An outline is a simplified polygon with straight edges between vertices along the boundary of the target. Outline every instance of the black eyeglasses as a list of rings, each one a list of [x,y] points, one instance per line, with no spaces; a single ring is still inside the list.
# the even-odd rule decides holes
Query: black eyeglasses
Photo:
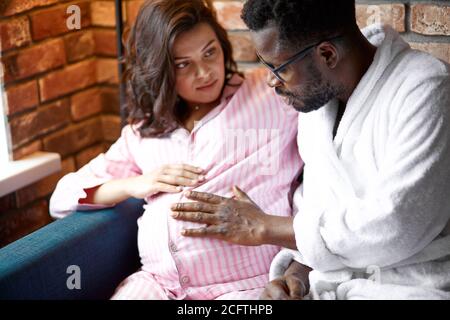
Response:
[[[297,53],[279,66],[275,68],[274,66],[264,61],[257,51],[256,54],[261,63],[270,70],[275,77],[281,82],[284,83],[286,82],[279,73],[283,71],[287,66],[307,56],[311,50],[320,44],[327,41],[331,41],[341,37],[343,37],[343,35],[339,35],[328,39],[322,40],[319,42],[304,49]]]

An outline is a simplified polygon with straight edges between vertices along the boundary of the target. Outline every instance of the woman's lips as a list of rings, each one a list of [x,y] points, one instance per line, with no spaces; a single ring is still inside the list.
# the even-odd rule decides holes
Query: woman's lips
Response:
[[[198,87],[197,90],[206,90],[211,88],[216,84],[217,80],[216,80],[212,82],[211,83],[201,87]]]

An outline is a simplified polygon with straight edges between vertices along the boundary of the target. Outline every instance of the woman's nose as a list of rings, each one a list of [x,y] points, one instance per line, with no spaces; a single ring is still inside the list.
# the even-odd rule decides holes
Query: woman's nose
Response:
[[[278,87],[282,85],[282,82],[276,77],[275,76],[271,71],[268,71],[267,77],[266,79],[267,83],[270,87],[274,88]]]
[[[199,64],[197,68],[197,76],[200,78],[204,78],[208,76],[210,72],[210,69],[208,65],[206,64]]]

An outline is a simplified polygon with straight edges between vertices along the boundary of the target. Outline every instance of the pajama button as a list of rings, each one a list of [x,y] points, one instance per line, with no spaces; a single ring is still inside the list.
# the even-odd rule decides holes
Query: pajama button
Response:
[[[170,250],[173,252],[176,252],[177,251],[177,247],[173,242],[170,246]]]
[[[183,276],[181,279],[181,283],[184,284],[190,283],[189,282],[190,280],[188,276]]]

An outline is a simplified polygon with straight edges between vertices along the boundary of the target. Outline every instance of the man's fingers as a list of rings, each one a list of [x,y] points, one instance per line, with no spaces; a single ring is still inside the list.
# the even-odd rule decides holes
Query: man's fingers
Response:
[[[189,237],[207,237],[220,238],[226,233],[226,229],[224,227],[212,225],[213,226],[209,226],[195,229],[186,229],[182,230],[181,234],[184,236]]]
[[[174,212],[171,214],[174,219],[184,221],[185,221],[208,224],[214,224],[218,222],[218,220],[214,214],[207,213],[201,212]]]
[[[306,294],[306,288],[303,282],[299,279],[295,277],[286,277],[286,284],[289,290],[289,295],[291,299],[300,300],[298,299],[303,299]]]
[[[198,212],[213,213],[217,211],[217,206],[206,203],[198,202],[190,202],[186,203],[176,203],[171,206],[171,210],[174,211],[194,212]]]
[[[237,198],[241,200],[245,200],[249,198],[248,197],[245,192],[240,189],[239,187],[235,186],[234,185],[232,189],[233,191],[233,192],[236,197]]]
[[[259,300],[273,300],[271,296],[269,291],[266,289],[265,289],[259,298]]]
[[[216,195],[209,193],[199,192],[193,191],[189,191],[185,194],[187,198],[191,200],[204,202],[212,204],[219,204],[223,201],[228,199],[217,195]]]
[[[233,188],[232,189],[236,199],[249,202],[254,204],[256,205],[250,197],[243,191],[237,186],[233,186]]]
[[[271,298],[274,300],[289,300],[290,298],[289,294],[288,293],[288,288],[284,280],[278,279],[274,279],[276,280],[273,280],[267,284],[266,289],[270,294]]]

